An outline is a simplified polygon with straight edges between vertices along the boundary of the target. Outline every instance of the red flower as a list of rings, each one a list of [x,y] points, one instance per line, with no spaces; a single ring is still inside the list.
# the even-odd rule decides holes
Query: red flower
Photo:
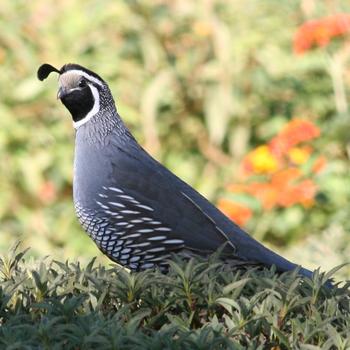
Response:
[[[345,35],[350,32],[350,14],[339,14],[335,15],[316,20],[307,21],[301,26],[299,28],[295,35],[294,40],[293,49],[296,54],[302,54],[316,46],[317,47],[323,47],[329,44],[332,38]]]

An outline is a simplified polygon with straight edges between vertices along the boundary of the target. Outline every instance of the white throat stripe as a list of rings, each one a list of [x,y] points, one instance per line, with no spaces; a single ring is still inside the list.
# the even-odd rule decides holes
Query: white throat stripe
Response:
[[[97,84],[101,86],[103,86],[103,83],[98,79],[81,70],[68,70],[68,71],[62,74],[62,76],[66,74],[71,74],[69,73],[77,74],[84,77],[92,82]]]
[[[88,84],[88,85],[91,90],[92,94],[94,98],[94,103],[93,107],[87,115],[82,119],[76,122],[73,122],[73,125],[75,129],[77,129],[82,125],[89,121],[92,117],[98,113],[100,109],[100,104],[99,93],[97,89],[97,88],[90,84]]]

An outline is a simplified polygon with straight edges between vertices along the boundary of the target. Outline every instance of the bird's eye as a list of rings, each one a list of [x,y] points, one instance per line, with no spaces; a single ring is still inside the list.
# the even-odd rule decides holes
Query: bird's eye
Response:
[[[78,86],[81,88],[85,87],[86,85],[87,87],[87,83],[85,79],[81,79],[79,82]]]

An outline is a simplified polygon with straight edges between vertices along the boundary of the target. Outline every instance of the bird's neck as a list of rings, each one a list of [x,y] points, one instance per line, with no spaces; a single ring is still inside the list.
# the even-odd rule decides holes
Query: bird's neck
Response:
[[[106,109],[104,107],[85,124],[81,125],[76,131],[76,138],[80,138],[80,142],[86,143],[97,146],[97,147],[106,145],[110,136],[122,139],[120,140],[133,138],[125,125],[121,119],[115,108]]]

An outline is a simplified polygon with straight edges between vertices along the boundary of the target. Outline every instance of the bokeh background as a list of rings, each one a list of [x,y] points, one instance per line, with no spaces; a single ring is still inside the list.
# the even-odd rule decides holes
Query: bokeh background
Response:
[[[145,0],[113,1],[101,0],[23,1],[2,0],[0,7],[0,253],[5,253],[15,241],[22,240],[22,247],[32,247],[30,254],[39,257],[50,255],[57,259],[79,259],[86,261],[96,254],[102,262],[107,263],[76,222],[71,198],[74,133],[68,113],[56,99],[57,77],[51,76],[43,84],[36,79],[36,71],[40,64],[47,62],[59,67],[68,62],[80,63],[95,71],[107,80],[116,99],[119,112],[140,143],[155,157],[217,205],[258,239],[293,260],[310,268],[319,266],[327,270],[350,259],[350,117],[349,108],[350,68],[350,3],[345,0],[300,0],[296,1],[224,0]],[[339,278],[350,277],[350,267],[345,267],[339,273]]]

